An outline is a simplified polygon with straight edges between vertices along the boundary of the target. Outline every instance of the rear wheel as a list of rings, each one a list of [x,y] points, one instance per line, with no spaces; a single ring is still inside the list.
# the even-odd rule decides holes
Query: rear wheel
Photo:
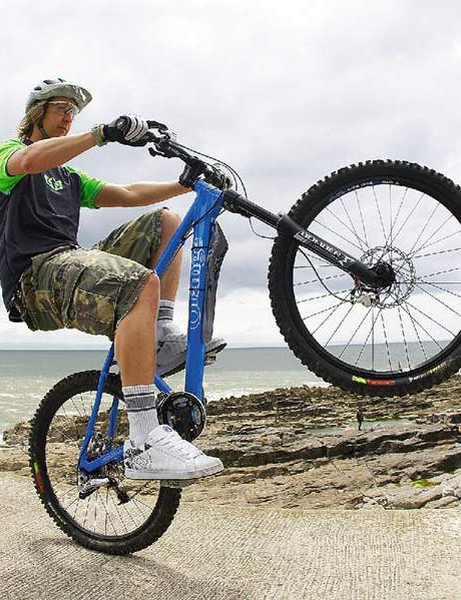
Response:
[[[109,465],[91,475],[90,479],[97,480],[103,485],[91,491],[91,486],[84,487],[85,482],[77,468],[80,450],[95,397],[100,373],[96,371],[88,371],[74,374],[58,382],[44,397],[33,419],[30,436],[30,463],[35,486],[41,501],[51,517],[64,532],[85,547],[110,554],[124,555],[140,550],[155,542],[166,530],[172,521],[179,505],[181,490],[160,486],[158,481],[137,481],[124,478],[123,463]],[[119,378],[111,374],[107,379],[93,436],[88,451],[93,459],[108,450],[108,430],[109,414],[114,398],[122,398]],[[122,444],[129,435],[124,404],[120,402],[114,439],[114,445]],[[83,489],[90,493],[84,497],[80,496]]]
[[[371,161],[338,171],[312,187],[290,211],[289,216],[306,229],[372,267],[382,263],[391,268],[395,276],[393,283],[380,290],[369,289],[340,269],[331,265],[291,239],[280,237],[274,242],[269,271],[269,286],[273,311],[280,329],[290,348],[301,361],[320,377],[344,389],[364,394],[399,395],[421,390],[442,381],[461,367],[461,192],[459,187],[442,175],[416,164],[397,161]]]

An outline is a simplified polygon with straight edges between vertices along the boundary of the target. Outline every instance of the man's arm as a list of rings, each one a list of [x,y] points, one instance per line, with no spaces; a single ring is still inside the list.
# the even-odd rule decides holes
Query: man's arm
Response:
[[[89,132],[84,134],[73,135],[42,140],[36,142],[14,153],[9,159],[6,166],[7,171],[10,176],[39,173],[51,168],[62,165],[77,156],[96,145],[93,135]]]
[[[98,194],[95,200],[95,205],[101,207],[119,207],[144,206],[154,204],[168,199],[178,195],[187,193],[193,190],[185,187],[177,182],[145,183],[135,183],[127,185],[106,184]]]

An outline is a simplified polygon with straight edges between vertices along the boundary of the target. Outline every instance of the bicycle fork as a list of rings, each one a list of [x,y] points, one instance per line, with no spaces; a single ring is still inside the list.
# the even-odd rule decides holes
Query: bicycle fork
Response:
[[[286,237],[295,239],[299,245],[306,248],[331,264],[348,273],[352,278],[369,287],[378,289],[391,285],[395,278],[392,268],[386,263],[379,263],[372,268],[334,246],[325,240],[306,230],[287,215],[283,214],[276,215],[265,209],[253,203],[233,190],[226,190],[223,194],[223,207],[228,211],[240,214],[248,218],[253,217],[276,229],[278,233]]]

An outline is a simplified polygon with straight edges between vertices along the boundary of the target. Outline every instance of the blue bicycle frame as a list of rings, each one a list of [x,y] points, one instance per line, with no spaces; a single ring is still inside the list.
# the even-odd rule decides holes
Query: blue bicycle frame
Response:
[[[205,359],[205,348],[203,333],[205,294],[208,266],[208,257],[213,225],[222,207],[246,217],[254,217],[276,229],[278,233],[293,238],[297,244],[308,249],[327,261],[368,285],[379,287],[387,286],[391,281],[387,270],[379,272],[344,252],[298,225],[287,215],[275,215],[231,190],[223,192],[202,180],[195,182],[194,189],[197,195],[195,200],[161,256],[154,270],[161,278],[190,233],[193,228],[193,236],[190,281],[188,335],[188,344],[186,364],[185,391],[191,393],[203,401],[203,379]],[[114,363],[114,348],[112,344],[102,368],[94,404],[82,447],[78,467],[90,474],[107,464],[121,461],[123,457],[122,447],[112,448],[111,443],[115,430],[119,399],[115,395],[110,412],[108,434],[107,452],[99,458],[89,461],[87,457],[88,446],[93,434],[102,395],[110,368]],[[160,392],[171,393],[173,389],[161,378],[156,374],[154,382]]]
[[[189,233],[193,228],[193,240],[191,254],[191,261],[189,299],[188,340],[185,375],[185,391],[191,393],[203,401],[203,381],[205,361],[205,345],[202,334],[205,300],[205,288],[208,266],[208,255],[213,225],[223,205],[223,193],[218,189],[200,180],[194,186],[196,198],[159,259],[153,271],[161,278],[179,250],[184,244]],[[115,363],[113,343],[106,357],[100,375],[95,399],[80,454],[79,468],[91,474],[108,463],[120,462],[123,458],[123,447],[108,448],[108,452],[96,459],[89,461],[87,457],[88,446],[92,437],[100,406],[101,399],[110,368]],[[114,395],[109,418],[108,439],[112,441],[115,431],[117,414],[120,399]],[[174,390],[156,373],[154,383],[160,392],[170,393]]]

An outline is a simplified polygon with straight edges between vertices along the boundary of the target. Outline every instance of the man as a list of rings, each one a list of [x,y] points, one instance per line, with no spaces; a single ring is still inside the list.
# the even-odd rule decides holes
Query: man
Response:
[[[125,114],[107,125],[97,125],[89,132],[69,136],[74,117],[91,101],[91,94],[81,86],[59,79],[41,81],[28,96],[25,115],[18,129],[18,139],[0,142],[0,279],[4,303],[11,320],[23,320],[31,330],[50,330],[68,327],[94,334],[107,335],[115,343],[115,354],[120,370],[129,423],[129,439],[125,443],[125,472],[128,477],[139,479],[193,479],[219,472],[223,467],[219,459],[207,456],[167,426],[158,423],[153,380],[157,368],[161,375],[183,369],[186,353],[186,339],[173,323],[174,303],[180,279],[181,255],[177,255],[161,282],[151,269],[179,223],[179,217],[168,210],[149,212],[117,229],[90,250],[81,249],[77,242],[80,205],[91,209],[115,206],[147,206],[190,191],[179,182],[141,183],[118,185],[105,183],[68,166],[66,162],[94,147],[113,142],[140,147],[147,143],[147,122]],[[217,353],[225,346],[224,340],[214,339],[206,347],[207,352]]]

